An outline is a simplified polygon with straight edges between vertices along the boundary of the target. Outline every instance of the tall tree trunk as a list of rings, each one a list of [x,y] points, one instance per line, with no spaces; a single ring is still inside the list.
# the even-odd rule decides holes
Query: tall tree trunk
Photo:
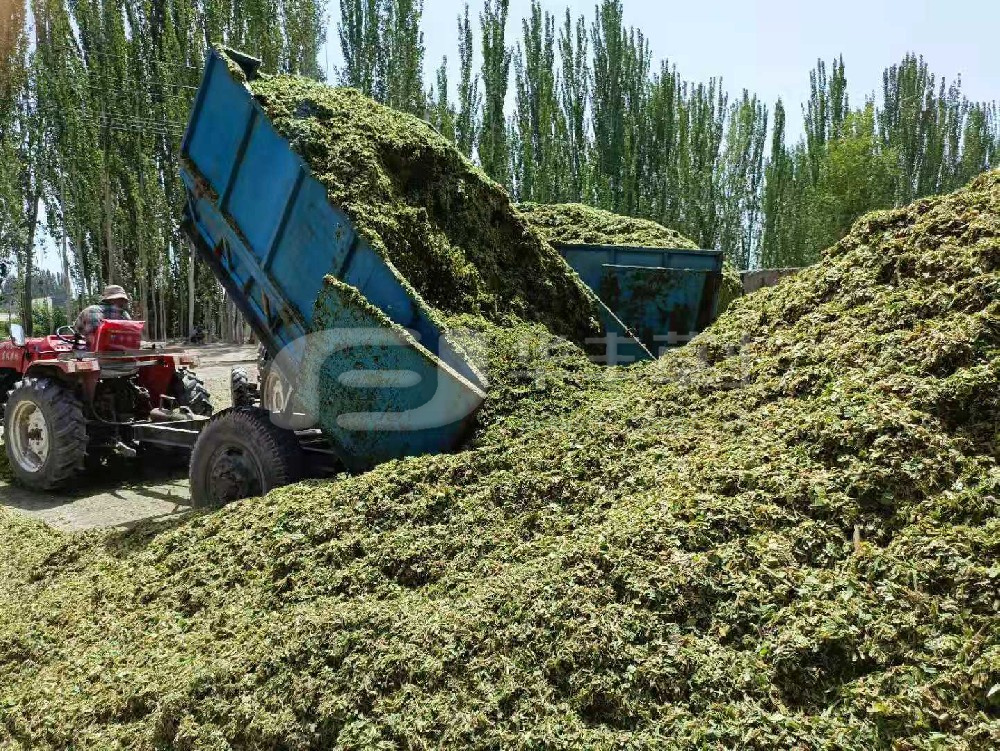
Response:
[[[74,319],[73,314],[73,303],[72,286],[70,278],[69,252],[68,249],[68,224],[66,220],[67,215],[65,201],[65,177],[60,178],[60,192],[59,196],[63,227],[62,232],[61,255],[63,274],[63,280],[64,292],[66,296],[65,306],[67,322],[71,323]]]
[[[24,265],[24,276],[22,292],[22,323],[26,335],[30,337],[34,335],[33,326],[32,304],[33,294],[32,289],[34,250],[34,243],[41,197],[40,192],[37,188],[32,196],[27,235],[23,251]]]
[[[187,335],[190,336],[194,329],[195,325],[195,307],[196,303],[195,274],[195,263],[196,259],[194,243],[189,243],[190,253],[188,267],[188,318]]]
[[[104,187],[105,197],[105,233],[107,268],[106,283],[111,284],[115,283],[115,260],[114,243],[112,225],[112,197],[110,189],[110,179],[105,175]]]
[[[168,336],[166,314],[166,298],[165,285],[161,284],[159,287],[159,313],[158,317],[160,322],[160,340],[166,343]]]

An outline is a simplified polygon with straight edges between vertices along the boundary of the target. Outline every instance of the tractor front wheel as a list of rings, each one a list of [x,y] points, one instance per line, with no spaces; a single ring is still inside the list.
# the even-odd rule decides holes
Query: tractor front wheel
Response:
[[[215,412],[211,401],[211,397],[202,380],[196,376],[194,372],[187,369],[182,369],[175,373],[172,394],[177,400],[177,405],[189,408],[194,415],[209,417]]]
[[[274,426],[265,410],[252,407],[243,407],[224,411],[214,417],[201,433],[192,453],[190,468],[190,485],[193,504],[197,506],[215,506],[246,498],[260,496],[280,487],[296,482],[302,478],[304,460],[301,448],[294,432]]]
[[[50,490],[65,485],[83,470],[88,440],[85,420],[81,403],[72,391],[55,380],[44,378],[24,378],[11,392],[5,407],[4,424],[4,440],[10,467],[16,479],[31,489]]]
[[[250,382],[247,371],[243,368],[233,368],[231,371],[230,386],[231,394],[231,403],[233,407],[252,407],[256,405],[257,401],[257,387]]]

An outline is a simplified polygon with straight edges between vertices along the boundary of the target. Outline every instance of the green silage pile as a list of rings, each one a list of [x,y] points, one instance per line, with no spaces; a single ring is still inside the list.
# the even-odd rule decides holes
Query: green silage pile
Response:
[[[264,76],[247,84],[277,130],[308,163],[333,203],[344,210],[373,248],[394,265],[432,310],[439,323],[447,324],[450,316],[475,315],[498,324],[518,320],[541,323],[557,334],[579,343],[600,333],[595,297],[550,246],[538,237],[514,208],[506,191],[487,177],[447,140],[422,120],[381,105],[354,90],[329,87],[309,79],[287,76]]]
[[[675,249],[698,249],[697,243],[674,230],[652,221],[624,216],[581,204],[547,204],[525,203],[517,206],[531,226],[540,232],[549,242],[571,245],[615,245]],[[734,300],[743,294],[742,281],[736,268],[727,260],[723,265],[723,272],[718,309],[719,314],[727,310]]]
[[[641,247],[687,249],[698,249],[698,245],[692,240],[671,229],[652,221],[619,215],[582,204],[550,204],[524,203],[517,207],[532,226],[541,232],[549,242],[581,245],[631,245]]]
[[[620,371],[596,369],[570,346],[545,367],[526,369],[515,330],[482,324],[492,337],[480,353],[503,378],[504,397],[487,406],[475,445],[462,453],[392,462],[364,475],[302,485],[159,528],[68,537],[5,513],[0,524],[0,748],[554,749],[679,748],[982,749],[1000,744],[1000,212],[1000,173],[991,173],[959,193],[866,217],[815,266],[742,300],[694,345],[654,362]]]

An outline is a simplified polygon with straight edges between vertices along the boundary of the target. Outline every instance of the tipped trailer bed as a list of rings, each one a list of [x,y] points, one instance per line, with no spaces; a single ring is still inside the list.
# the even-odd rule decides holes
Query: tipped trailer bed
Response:
[[[451,451],[467,436],[486,393],[486,380],[460,348],[435,321],[407,281],[369,245],[285,138],[278,133],[246,84],[257,75],[258,61],[237,52],[211,50],[182,143],[180,172],[186,192],[183,229],[202,261],[206,262],[262,343],[258,384],[251,384],[243,372],[233,372],[233,407],[204,423],[180,423],[148,429],[148,440],[192,447],[191,480],[194,503],[214,504],[263,493],[304,476],[346,470],[360,472],[391,459]],[[650,349],[632,335],[633,326],[646,333],[644,341],[658,345],[660,328],[681,327],[686,332],[710,319],[717,301],[721,258],[718,254],[568,246],[557,248],[588,285],[611,302],[601,311],[608,334],[617,339],[624,362],[650,358]],[[669,296],[656,297],[656,287],[671,289]]]
[[[239,75],[215,49],[209,55],[182,144],[180,172],[187,194],[183,228],[200,257],[212,270],[262,343],[261,409],[246,405],[218,416],[195,437],[191,488],[197,502],[232,501],[233,482],[220,488],[213,478],[255,471],[252,446],[206,446],[207,438],[229,433],[212,425],[229,420],[269,442],[270,448],[290,455],[269,468],[282,480],[302,474],[302,458],[286,438],[294,429],[315,428],[339,467],[359,472],[391,459],[450,450],[466,436],[485,395],[485,379],[433,320],[397,271],[369,246],[343,211],[329,201],[325,190],[301,158],[275,129]],[[258,61],[227,51],[248,79],[256,74]],[[276,485],[270,477],[245,478],[253,492],[265,492]],[[187,426],[175,428],[172,439],[191,441]],[[203,463],[209,477],[195,477]],[[316,440],[304,447],[315,454]]]

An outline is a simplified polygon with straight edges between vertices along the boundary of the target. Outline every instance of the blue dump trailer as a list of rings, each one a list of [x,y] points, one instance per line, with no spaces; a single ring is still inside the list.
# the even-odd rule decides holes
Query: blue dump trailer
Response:
[[[276,415],[272,421],[246,410],[242,416],[222,416],[213,422],[242,421],[231,433],[247,430],[246,421],[267,422],[252,429],[267,434],[268,444],[287,446],[288,430],[298,425],[316,424],[334,459],[349,470],[360,471],[390,459],[450,450],[464,438],[485,395],[485,380],[459,348],[432,321],[424,304],[357,232],[346,215],[328,201],[325,189],[269,121],[244,84],[231,74],[224,57],[211,52],[182,143],[181,174],[187,193],[184,226],[187,236],[241,310],[267,352],[275,384],[264,384],[264,406]],[[192,487],[198,500],[227,501],[232,495],[266,491],[272,485],[265,476],[226,481],[227,477],[256,469],[252,446],[223,446],[212,456],[213,427],[210,423],[199,438],[192,461]],[[285,477],[299,473],[302,457],[294,456],[278,474]],[[251,75],[257,62],[231,54]],[[196,471],[208,472],[209,478],[195,477]]]
[[[192,436],[177,428],[177,442],[192,445],[191,480],[193,501],[212,504],[260,494],[309,474],[344,468],[359,472],[391,459],[451,450],[467,436],[487,388],[485,379],[446,331],[438,327],[422,301],[358,232],[284,138],[278,134],[239,76],[216,51],[210,53],[182,144],[181,173],[187,196],[183,228],[202,260],[210,267],[257,335],[264,352],[259,385],[253,385],[237,370],[233,377],[233,409],[219,414]],[[649,358],[649,353],[627,331],[635,325],[654,346],[673,329],[684,332],[707,323],[716,299],[721,260],[716,254],[619,248],[561,247],[567,261],[619,316],[603,311],[608,328],[622,343],[623,360]],[[258,60],[226,51],[249,79],[255,76]]]
[[[723,259],[721,250],[656,249],[639,247],[553,244],[555,248],[624,325],[628,327],[650,353],[659,354],[667,348],[684,344],[714,321],[718,307]],[[626,342],[622,346],[622,353],[642,359],[641,349]]]

